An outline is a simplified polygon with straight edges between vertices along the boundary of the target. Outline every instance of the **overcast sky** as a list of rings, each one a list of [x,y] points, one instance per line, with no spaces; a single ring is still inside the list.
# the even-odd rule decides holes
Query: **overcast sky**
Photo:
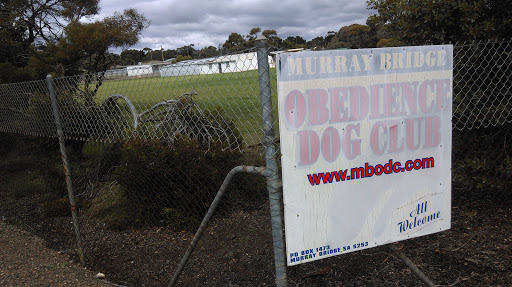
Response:
[[[366,0],[209,0],[100,0],[100,14],[95,18],[101,18],[112,15],[116,11],[120,12],[128,8],[135,8],[147,18],[151,23],[150,27],[144,31],[139,43],[131,49],[140,49],[147,47],[154,49],[175,49],[186,45],[194,44],[196,50],[206,46],[216,46],[224,43],[233,31],[246,36],[253,27],[259,27],[263,30],[268,29],[275,29],[281,38],[298,35],[308,40],[318,36],[326,36],[328,31],[338,31],[341,27],[356,23],[365,24],[367,18],[371,11],[366,8]]]

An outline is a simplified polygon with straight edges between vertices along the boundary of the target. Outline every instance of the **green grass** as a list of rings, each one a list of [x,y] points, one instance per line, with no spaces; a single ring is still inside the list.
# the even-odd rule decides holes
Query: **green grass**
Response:
[[[118,80],[114,81],[105,81],[97,93],[96,100],[102,103],[110,94],[120,94],[129,98],[139,113],[162,101],[173,99],[185,93],[196,92],[197,94],[194,98],[201,108],[211,110],[219,107],[223,109],[226,115],[234,122],[241,132],[247,145],[258,143],[261,136],[261,108],[259,92],[258,70],[232,73],[170,77],[160,77]],[[277,121],[277,102],[275,69],[271,69],[271,83],[274,111],[274,120]]]

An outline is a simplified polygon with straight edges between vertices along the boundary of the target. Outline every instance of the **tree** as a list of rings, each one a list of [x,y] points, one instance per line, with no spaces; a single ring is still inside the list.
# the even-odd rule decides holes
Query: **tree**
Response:
[[[257,27],[253,28],[252,28],[249,33],[249,36],[252,37],[256,38],[261,31],[261,28]]]
[[[84,23],[77,21],[73,21],[64,28],[64,36],[60,38],[58,42],[50,42],[44,48],[45,53],[42,57],[38,57],[41,61],[53,66],[55,72],[59,72],[65,75],[71,75],[85,72],[86,76],[84,87],[86,93],[91,97],[95,95],[99,87],[102,83],[105,71],[112,65],[115,59],[108,52],[109,48],[125,48],[135,44],[138,40],[141,33],[150,23],[144,16],[133,9],[127,9],[122,14],[117,12],[112,17],[107,17],[102,20],[90,23]],[[94,90],[89,90],[89,84],[94,81],[96,84]]]
[[[269,45],[269,46],[276,47],[280,47],[282,42],[282,39],[277,36],[277,31],[273,29],[267,29],[262,32],[262,35],[266,37],[268,39]]]
[[[5,83],[27,80],[31,79],[30,72],[24,71],[23,67],[27,65],[29,57],[28,50],[28,44],[24,43],[25,35],[25,30],[22,22],[12,14],[6,2],[2,1],[0,4],[0,39],[2,39],[0,42],[0,84]]]
[[[116,66],[121,65],[121,58],[119,54],[107,52],[108,55],[106,56],[112,60],[112,65],[110,66]]]
[[[111,61],[107,53],[110,48],[126,48],[138,42],[139,37],[143,30],[148,27],[149,22],[144,16],[133,9],[127,9],[122,14],[117,12],[112,17],[107,17],[103,20],[90,23],[83,23],[76,21],[71,22],[65,29],[65,37],[62,37],[57,44],[59,60],[66,64],[67,68],[65,74],[74,74],[79,70],[83,70],[87,73],[102,72],[109,68]]]
[[[245,46],[249,48],[250,47],[254,47],[256,39],[261,32],[261,28],[257,27],[255,27],[251,29],[249,33],[246,37],[246,42]]]
[[[147,55],[150,55],[150,59],[152,62],[153,58],[152,51],[154,51],[150,48],[146,47],[142,49],[144,50],[143,51],[147,57]]]
[[[99,11],[99,0],[85,0],[63,1],[61,0],[62,5],[61,16],[65,19],[72,21],[77,21],[84,17],[88,17],[94,15],[96,15]],[[45,1],[48,2],[50,1]]]
[[[178,57],[177,56],[177,51],[173,49],[171,50],[168,49],[163,52],[164,55],[164,59],[169,59]]]
[[[142,61],[144,56],[144,52],[139,50],[129,49],[127,50],[123,50],[120,55],[122,65],[135,65]]]
[[[45,49],[40,47],[39,42],[54,41],[62,34],[63,28],[71,21],[77,21],[85,17],[93,15],[98,12],[98,0],[33,0],[29,1],[17,0],[1,0],[0,5],[0,48],[0,81],[5,82],[28,80],[36,78],[37,73],[29,64],[34,61],[30,59],[38,52]]]
[[[10,8],[3,0],[0,4],[0,36],[2,40],[0,43],[0,62],[8,62],[16,66],[21,67],[26,66],[28,59],[28,53],[22,53],[27,51],[28,45],[25,44],[25,29],[21,20],[16,18],[16,15],[9,10]]]
[[[177,56],[175,61],[173,62],[175,63],[188,60],[192,60],[192,57],[190,56],[184,56],[180,54],[180,55]]]
[[[387,30],[386,24],[382,22],[377,21],[372,17],[371,16],[367,19],[366,23],[370,30],[370,33],[375,36],[377,41],[376,46],[377,48],[384,47],[392,47],[397,46],[399,45],[399,41],[393,40]]]
[[[439,44],[452,42],[477,40],[501,39],[509,36],[512,29],[512,13],[509,0],[486,0],[464,1],[442,0],[369,0],[367,4],[369,9],[376,9],[377,13],[369,17],[368,22],[373,24],[382,26],[393,41],[406,45]]]
[[[308,49],[321,50],[327,47],[328,44],[336,34],[336,32],[332,31],[328,31],[327,35],[325,37],[319,36],[314,38],[310,41],[308,41],[306,45]]]
[[[5,0],[4,5],[10,9],[17,19],[22,22],[26,30],[26,35],[25,42],[32,44],[39,38],[46,41],[57,38],[67,23],[80,20],[81,18],[97,14],[99,10],[98,4],[99,0],[33,0],[29,1],[9,0]]]
[[[185,46],[184,46],[177,49],[177,53],[178,55],[190,57],[190,59],[194,58],[197,52],[196,51],[193,47],[194,47],[194,44],[190,44]]]
[[[290,36],[283,40],[281,44],[283,49],[302,48],[304,48],[307,41],[300,36]]]
[[[327,45],[332,39],[335,36],[336,32],[334,31],[328,31],[327,35],[325,37],[325,44]]]
[[[306,46],[308,49],[319,50],[326,46],[325,38],[321,36],[318,36],[307,42]]]
[[[236,33],[231,33],[228,38],[223,45],[223,49],[230,53],[242,50],[246,48],[246,41],[240,34]]]
[[[334,36],[328,44],[327,48],[331,49],[342,48],[348,48],[352,49],[363,48],[371,48],[376,46],[377,40],[376,35],[368,26],[364,25],[356,24],[351,25],[342,27]]]
[[[216,47],[212,46],[207,46],[209,47],[204,47],[200,50],[198,52],[199,58],[208,58],[217,56],[218,52]]]
[[[32,44],[26,52],[31,56],[23,68],[27,68],[33,71],[37,78],[44,78],[49,72],[58,75],[73,75],[84,72],[88,74],[106,71],[117,59],[108,53],[109,48],[124,48],[136,44],[143,30],[149,25],[149,21],[135,10],[129,8],[122,13],[114,13],[114,15],[95,22],[85,23],[77,20],[89,10],[80,9],[82,3],[92,3],[88,0],[82,0],[82,2],[64,3],[78,14],[72,17],[70,13],[66,14],[70,21],[59,33],[51,33],[43,38],[36,44]],[[27,44],[32,36],[24,30],[25,39],[20,43]],[[62,13],[69,10],[62,10],[59,15],[63,17]],[[49,0],[44,3],[54,3]],[[98,77],[102,77],[101,73]]]

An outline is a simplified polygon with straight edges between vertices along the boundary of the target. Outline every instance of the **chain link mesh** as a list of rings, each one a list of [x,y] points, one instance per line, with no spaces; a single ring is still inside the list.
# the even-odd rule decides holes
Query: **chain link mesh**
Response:
[[[252,49],[244,53],[208,59],[128,67],[94,75],[57,78],[53,80],[70,160],[70,169],[80,214],[80,221],[87,265],[97,270],[108,270],[113,281],[138,286],[162,286],[167,283],[200,221],[225,177],[232,168],[239,165],[265,166],[262,111],[256,50]],[[454,47],[453,146],[453,186],[454,202],[487,198],[495,200],[510,199],[512,183],[511,137],[512,107],[512,41],[463,43]],[[19,222],[46,239],[49,245],[77,257],[69,217],[69,212],[55,125],[46,80],[0,85],[0,130],[2,137],[0,150],[2,154],[0,215],[12,221]],[[268,195],[264,178],[258,175],[238,174],[229,188],[217,214],[221,215],[207,229],[205,243],[200,243],[197,257],[185,269],[185,278],[180,282],[186,285],[215,284],[215,276],[227,276],[242,285],[250,285],[251,280],[272,284],[272,261]],[[270,52],[270,82],[266,84],[271,90],[273,123],[278,137],[277,88],[274,58]],[[260,274],[258,263],[267,266],[265,274]],[[206,261],[197,260],[203,257],[210,258]],[[260,238],[257,245],[252,238]],[[212,242],[220,242],[212,249]]]
[[[510,41],[500,42],[477,42],[454,46],[454,98],[453,106],[454,110],[453,121],[454,130],[458,131],[501,126],[512,123],[512,98],[511,85],[512,63]]]
[[[506,41],[492,41],[465,43],[454,47],[453,148],[453,180],[454,196],[456,200],[461,199],[473,200],[487,198],[505,200],[511,197],[512,161],[512,148],[510,144],[512,134],[512,41]]]

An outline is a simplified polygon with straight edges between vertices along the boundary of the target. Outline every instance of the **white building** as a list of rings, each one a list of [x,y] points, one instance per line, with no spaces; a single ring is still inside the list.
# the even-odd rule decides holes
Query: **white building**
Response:
[[[127,71],[127,75],[130,77],[131,76],[137,76],[153,74],[153,70],[152,65],[147,64],[145,65],[128,66],[126,67]]]
[[[208,58],[196,60],[187,60],[172,64],[168,63],[168,61],[128,66],[122,69],[113,70],[107,71],[107,76],[111,77],[125,75],[123,76],[133,77],[149,75],[166,77],[175,76],[195,75],[206,74],[214,74],[238,72],[253,70],[257,70],[258,66],[257,61],[257,52],[246,53],[221,56],[212,58]],[[274,58],[269,55],[269,63],[271,68],[275,68]]]
[[[237,54],[231,55],[219,56],[219,57],[196,60],[181,61],[175,64],[160,66],[160,76],[181,76],[188,75],[211,74],[226,73],[239,72],[253,70],[257,70],[258,66],[257,61],[257,55],[255,51],[250,53]],[[275,66],[272,56],[269,56],[269,61],[271,69]]]

